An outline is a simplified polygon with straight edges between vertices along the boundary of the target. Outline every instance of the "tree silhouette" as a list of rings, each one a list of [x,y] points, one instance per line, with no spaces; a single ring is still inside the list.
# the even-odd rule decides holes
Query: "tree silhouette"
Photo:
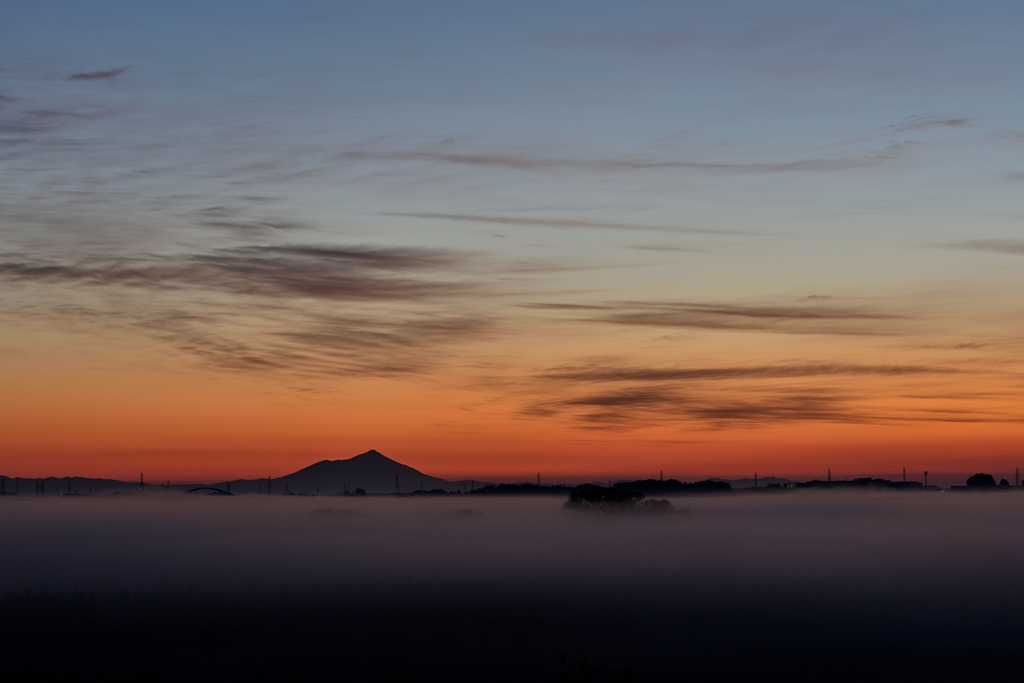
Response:
[[[984,473],[976,473],[967,479],[966,483],[968,487],[975,488],[994,488],[996,485],[995,479],[992,475]]]
[[[565,504],[565,508],[574,509],[630,512],[672,512],[672,503],[667,500],[659,500],[645,499],[644,494],[638,491],[632,491],[609,487],[590,487],[573,491],[569,496]]]

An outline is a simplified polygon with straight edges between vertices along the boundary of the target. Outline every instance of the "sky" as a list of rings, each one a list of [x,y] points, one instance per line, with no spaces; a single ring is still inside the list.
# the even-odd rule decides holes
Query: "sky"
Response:
[[[1024,190],[1024,6],[1016,2],[630,2],[13,2],[0,23],[0,463],[5,476],[99,476],[183,480],[284,475],[317,460],[349,457],[372,448],[430,474],[449,478],[583,480],[593,477],[816,476],[1013,470],[1024,444]]]

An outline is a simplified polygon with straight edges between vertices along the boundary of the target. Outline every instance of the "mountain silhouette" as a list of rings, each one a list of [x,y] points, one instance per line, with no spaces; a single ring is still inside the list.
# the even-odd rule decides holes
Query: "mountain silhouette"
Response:
[[[351,458],[340,460],[324,460],[273,481],[282,493],[284,488],[293,493],[335,493],[344,491],[353,492],[358,488],[368,493],[396,493],[396,480],[399,492],[406,493],[413,491],[440,489],[448,491],[462,491],[470,489],[471,481],[450,481],[430,476],[387,457],[375,450],[370,450]],[[475,482],[476,487],[487,482]]]

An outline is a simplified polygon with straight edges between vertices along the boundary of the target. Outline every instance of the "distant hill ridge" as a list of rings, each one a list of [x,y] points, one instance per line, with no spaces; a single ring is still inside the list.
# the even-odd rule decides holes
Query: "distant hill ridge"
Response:
[[[184,491],[197,487],[207,486],[237,494],[254,493],[335,494],[344,492],[355,493],[358,488],[369,494],[397,492],[408,493],[420,490],[466,491],[486,485],[491,482],[469,480],[451,481],[427,475],[414,468],[388,458],[374,448],[351,458],[336,460],[322,460],[283,477],[223,480],[209,484],[177,484],[165,486],[164,482],[147,480],[126,481],[80,477],[56,477],[28,478],[0,476],[0,494],[45,495],[128,493],[149,493],[162,490]]]

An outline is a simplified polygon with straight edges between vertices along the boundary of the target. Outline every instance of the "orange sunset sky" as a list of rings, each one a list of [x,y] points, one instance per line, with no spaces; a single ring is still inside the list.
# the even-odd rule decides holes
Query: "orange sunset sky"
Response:
[[[864,3],[828,11],[813,3],[739,3],[728,13],[717,4],[465,5],[333,6],[226,2],[222,5],[22,4],[0,25],[0,474],[7,476],[101,476],[183,481],[283,475],[320,459],[346,458],[369,449],[445,478],[564,481],[649,476],[847,476],[994,471],[1005,477],[1024,461],[1024,130],[1020,118],[1024,73],[1018,6],[936,12],[934,3]]]

